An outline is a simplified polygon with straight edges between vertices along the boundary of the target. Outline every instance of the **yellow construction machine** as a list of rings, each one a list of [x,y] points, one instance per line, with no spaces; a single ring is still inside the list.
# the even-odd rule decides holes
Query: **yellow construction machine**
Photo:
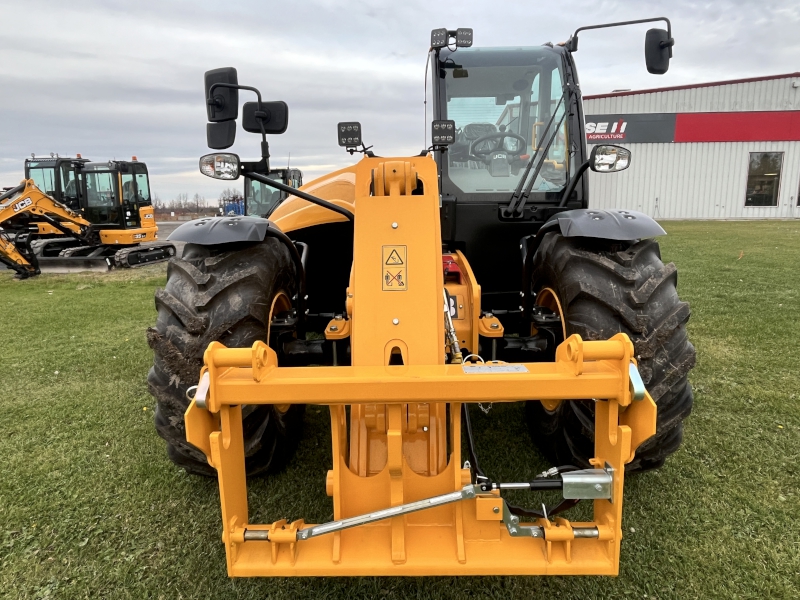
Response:
[[[167,440],[169,457],[190,472],[218,477],[229,576],[618,574],[622,534],[623,486],[626,473],[658,467],[680,442],[681,422],[691,409],[692,395],[686,376],[695,358],[685,330],[689,307],[678,299],[674,264],[663,265],[654,236],[665,234],[658,224],[639,212],[589,209],[585,171],[612,172],[627,168],[632,154],[619,146],[598,145],[588,152],[572,54],[577,50],[577,32],[565,46],[472,49],[472,29],[434,30],[432,37],[434,111],[430,146],[417,156],[378,158],[364,144],[360,122],[339,122],[336,141],[347,150],[366,154],[360,162],[293,189],[245,166],[234,153],[218,152],[200,158],[200,172],[223,181],[246,177],[290,194],[266,219],[246,216],[199,220],[180,226],[170,237],[187,243],[182,257],[170,260],[166,287],[155,294],[159,320],[147,335],[156,357],[148,383],[157,400],[156,429]],[[253,523],[248,512],[247,477],[283,467],[297,444],[303,408],[307,403],[329,407],[333,464],[319,483],[332,499],[333,520],[316,525],[301,519]],[[498,467],[478,458],[469,409],[504,402],[526,402],[531,435],[555,467],[509,482],[491,475]],[[262,135],[262,173],[269,157],[266,135],[285,131],[288,112],[283,102],[264,102],[254,87],[239,86],[234,68],[206,72],[209,148],[223,151],[234,143],[239,88],[257,92],[258,99],[243,106],[243,128]],[[673,41],[667,29],[647,33],[646,60],[652,73],[666,71]],[[582,500],[592,504],[591,516],[569,521],[568,510]],[[528,508],[507,501],[511,490],[529,492]],[[548,507],[545,494],[561,496]]]
[[[132,267],[166,260],[176,254],[173,244],[157,242],[157,228],[150,196],[149,178],[145,164],[136,160],[126,161],[91,162],[79,156],[75,158],[54,156],[47,158],[33,157],[25,160],[25,179],[17,186],[0,195],[0,262],[15,271],[18,278],[27,278],[43,271],[58,272],[105,270],[116,267]]]

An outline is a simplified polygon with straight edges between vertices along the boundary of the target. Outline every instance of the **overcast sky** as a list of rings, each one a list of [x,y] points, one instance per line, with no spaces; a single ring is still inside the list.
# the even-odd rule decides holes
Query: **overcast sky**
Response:
[[[28,2],[0,0],[0,186],[15,185],[22,177],[23,159],[33,153],[81,154],[94,160],[137,157],[148,164],[155,193],[165,201],[181,193],[199,193],[214,201],[226,185],[204,177],[197,170],[197,158],[206,152],[203,71],[224,66],[236,66],[241,84],[257,86],[266,99],[287,101],[291,110],[288,132],[270,139],[273,166],[285,166],[290,152],[292,165],[303,169],[306,181],[354,160],[336,145],[335,126],[338,121],[361,120],[366,141],[384,156],[418,153],[423,147],[423,81],[431,28],[473,27],[475,46],[520,46],[565,41],[578,26],[656,16],[671,18],[676,46],[669,72],[662,77],[647,74],[642,45],[647,25],[582,33],[576,59],[584,95],[624,88],[640,89],[800,71],[800,2],[770,0],[714,2],[599,1],[487,0],[372,2],[352,0],[290,1],[179,1]],[[245,158],[258,159],[259,138],[240,129],[233,150]]]

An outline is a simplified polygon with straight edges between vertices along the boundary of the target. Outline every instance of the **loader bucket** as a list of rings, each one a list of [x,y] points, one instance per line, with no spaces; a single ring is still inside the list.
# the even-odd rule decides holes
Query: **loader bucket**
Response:
[[[443,310],[443,278],[436,163],[429,157],[387,159],[369,157],[354,165],[355,197],[354,253],[345,323],[330,324],[325,337],[338,343],[349,336],[352,360],[351,366],[282,367],[274,350],[260,340],[250,348],[229,348],[212,341],[205,353],[197,392],[185,415],[187,440],[204,454],[218,475],[222,517],[222,534],[229,576],[478,575],[584,574],[617,575],[619,566],[624,470],[639,445],[655,433],[656,408],[638,376],[631,340],[623,333],[604,341],[584,341],[574,334],[558,346],[554,362],[460,364],[445,360],[448,325]],[[310,525],[301,518],[260,524],[249,522],[241,405],[325,404],[330,410],[333,463],[325,478],[319,477],[333,503],[333,521]],[[549,402],[595,400],[595,452],[592,468],[528,478],[521,482],[501,482],[477,475],[462,453],[462,404],[517,401],[532,399]],[[566,501],[590,500],[594,518],[577,523],[545,512],[539,517],[522,517],[502,496],[509,489],[530,489],[535,501],[537,490],[559,490]],[[469,348],[478,349],[479,335],[490,336],[499,328],[480,309],[480,289],[462,253],[452,255],[464,282],[463,340]]]

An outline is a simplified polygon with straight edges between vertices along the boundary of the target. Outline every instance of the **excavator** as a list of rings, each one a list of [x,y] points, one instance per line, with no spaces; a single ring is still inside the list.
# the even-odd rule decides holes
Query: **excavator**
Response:
[[[17,186],[0,195],[0,262],[16,272],[16,278],[24,279],[44,272],[66,272],[133,267],[169,259],[176,251],[172,244],[159,243],[152,204],[147,167],[134,156],[131,161],[92,162],[79,156],[39,158],[34,155],[25,161],[25,179]]]

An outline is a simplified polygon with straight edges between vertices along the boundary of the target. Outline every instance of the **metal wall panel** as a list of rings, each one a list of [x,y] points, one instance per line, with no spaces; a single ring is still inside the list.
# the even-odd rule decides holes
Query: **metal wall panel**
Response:
[[[630,168],[620,173],[603,174],[588,172],[590,192],[590,208],[621,208],[641,211],[658,219],[733,219],[800,218],[800,209],[797,205],[800,185],[800,142],[727,142],[711,143],[638,144],[632,147],[633,156]],[[778,207],[744,207],[749,152],[784,152],[779,193]]]
[[[612,96],[585,100],[584,107],[586,114],[614,114],[653,113],[760,111],[785,110],[800,110],[800,88],[793,88],[792,84],[800,78],[789,78],[767,80],[744,83],[640,94]]]

